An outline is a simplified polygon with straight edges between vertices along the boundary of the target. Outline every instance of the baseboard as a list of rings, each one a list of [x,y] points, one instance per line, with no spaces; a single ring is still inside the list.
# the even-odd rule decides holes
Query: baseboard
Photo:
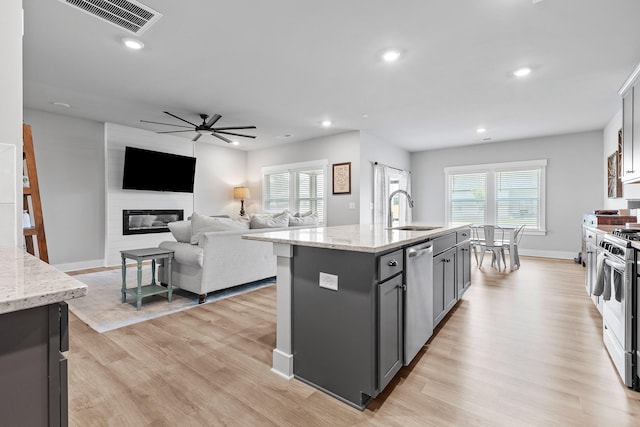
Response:
[[[574,252],[559,251],[539,250],[525,249],[520,246],[519,251],[520,255],[525,256],[541,257],[545,258],[566,259],[573,259],[577,257],[578,251]]]
[[[95,260],[90,260],[78,262],[71,263],[57,264],[53,264],[54,267],[64,272],[67,272],[81,270],[96,268],[101,268],[105,267],[105,259],[97,259]]]

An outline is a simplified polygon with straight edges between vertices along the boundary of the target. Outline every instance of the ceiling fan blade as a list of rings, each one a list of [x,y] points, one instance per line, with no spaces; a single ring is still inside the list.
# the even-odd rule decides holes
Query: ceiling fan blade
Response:
[[[256,138],[255,136],[251,135],[247,135],[230,132],[224,131],[220,131],[216,130],[213,132],[218,133],[230,135],[242,137],[252,138]]]
[[[252,129],[256,129],[256,127],[254,126],[237,126],[233,127],[220,127],[213,129],[214,131],[223,130],[233,130]]]
[[[187,123],[195,127],[197,127],[197,125],[188,121],[173,114],[167,111],[164,111],[164,113],[169,115],[177,119]]]
[[[198,133],[192,140],[192,142],[194,142],[198,140],[202,135],[203,134]]]
[[[214,114],[206,123],[205,125],[210,128],[212,126],[221,118],[221,115],[217,114]]]
[[[155,133],[162,134],[171,133],[188,132],[194,132],[194,130],[192,129],[190,130],[185,130],[167,131],[163,131],[157,132]]]
[[[222,136],[215,133],[212,133],[211,135],[220,139],[228,143],[232,143],[232,141]]]
[[[156,124],[166,125],[178,127],[189,128],[191,128],[186,126],[181,125],[164,123],[160,122],[150,121],[144,120],[140,120],[140,122]]]

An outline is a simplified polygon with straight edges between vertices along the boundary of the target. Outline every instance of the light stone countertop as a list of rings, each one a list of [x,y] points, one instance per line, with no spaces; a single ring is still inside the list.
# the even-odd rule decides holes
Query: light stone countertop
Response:
[[[376,253],[437,237],[469,226],[470,225],[452,226],[445,226],[415,222],[411,225],[428,226],[439,226],[435,229],[426,231],[411,231],[387,229],[385,225],[379,224],[334,226],[330,227],[304,228],[286,230],[253,234],[243,235],[243,239],[263,241],[286,244],[362,252]]]
[[[79,281],[46,263],[18,248],[0,248],[0,314],[12,312],[55,303],[84,296],[87,294],[87,285]]]

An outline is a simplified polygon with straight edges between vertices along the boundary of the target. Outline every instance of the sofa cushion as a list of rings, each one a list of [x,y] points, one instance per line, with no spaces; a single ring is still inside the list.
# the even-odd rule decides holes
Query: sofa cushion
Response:
[[[252,215],[250,222],[250,228],[253,229],[274,228],[278,228],[287,227],[289,224],[289,215],[286,211],[280,214],[275,216],[263,215]]]
[[[292,216],[298,218],[303,217],[307,217],[312,215],[313,213],[313,211],[309,210],[310,211],[302,212],[297,212]]]
[[[192,235],[190,240],[191,244],[198,244],[202,233],[218,231],[245,230],[249,228],[249,222],[245,219],[236,219],[217,217],[208,217],[194,212],[191,219]]]
[[[185,220],[183,221],[176,221],[168,223],[167,225],[173,236],[178,242],[189,243],[191,238],[192,232],[191,225],[191,221]]]
[[[289,218],[289,226],[294,227],[294,226],[317,225],[319,224],[319,217],[315,214],[309,214],[311,215],[298,217],[293,216]]]
[[[165,241],[165,242],[160,243],[159,247],[174,251],[174,260],[179,263],[199,267],[203,267],[203,248],[187,243]]]

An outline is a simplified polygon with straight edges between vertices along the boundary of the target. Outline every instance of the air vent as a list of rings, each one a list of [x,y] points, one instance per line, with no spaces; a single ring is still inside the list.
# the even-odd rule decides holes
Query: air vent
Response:
[[[140,35],[159,19],[162,17],[162,14],[134,0],[58,0],[61,2],[71,6],[125,30],[133,34]]]

